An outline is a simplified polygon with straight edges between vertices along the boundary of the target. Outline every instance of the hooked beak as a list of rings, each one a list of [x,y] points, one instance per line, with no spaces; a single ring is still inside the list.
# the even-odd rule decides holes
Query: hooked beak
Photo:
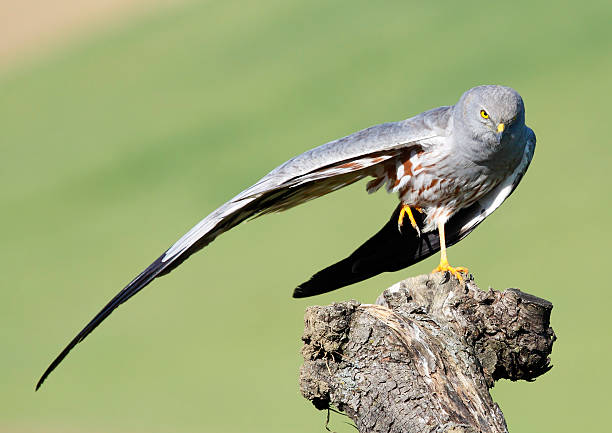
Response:
[[[505,124],[503,123],[499,123],[497,127],[498,134],[499,133],[500,133],[504,132],[505,128]]]

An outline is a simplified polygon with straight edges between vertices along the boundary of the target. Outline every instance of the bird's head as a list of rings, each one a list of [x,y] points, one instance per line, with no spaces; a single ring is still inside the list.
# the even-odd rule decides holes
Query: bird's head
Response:
[[[522,143],[522,138],[525,128],[525,113],[523,101],[520,95],[513,88],[497,85],[483,85],[471,89],[465,92],[455,106],[453,115],[455,119],[454,125],[457,130],[459,140],[475,140],[480,143],[488,145],[480,149],[485,152],[511,151],[507,147]]]
[[[517,129],[521,129],[525,121],[525,114],[523,101],[520,95],[513,88],[497,85],[485,85],[471,88],[463,94],[456,106],[455,115],[460,117],[463,123],[476,133],[480,137],[497,137],[501,139],[502,135],[506,135]]]

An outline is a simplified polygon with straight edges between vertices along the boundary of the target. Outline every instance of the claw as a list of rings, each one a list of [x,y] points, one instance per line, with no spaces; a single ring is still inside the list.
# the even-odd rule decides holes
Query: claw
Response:
[[[417,231],[417,235],[420,237],[421,233],[412,213],[410,206],[404,204],[401,209],[398,221],[398,229],[401,233],[401,229],[405,215],[407,215],[413,228]],[[414,207],[416,210],[422,213],[422,209]]]
[[[445,272],[447,271],[458,279],[461,284],[464,284],[464,279],[462,274],[468,275],[468,268],[464,267],[451,267],[448,262],[443,260],[431,273],[440,272]]]

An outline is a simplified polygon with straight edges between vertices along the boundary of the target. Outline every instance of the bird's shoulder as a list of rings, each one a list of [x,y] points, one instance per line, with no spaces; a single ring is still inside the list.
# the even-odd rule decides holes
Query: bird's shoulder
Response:
[[[525,137],[525,148],[524,155],[522,163],[523,164],[525,172],[533,157],[535,152],[536,142],[536,136],[534,131],[530,128],[526,126],[525,127],[526,132]]]
[[[307,151],[289,160],[274,170],[269,174],[291,173],[289,174],[304,173],[325,166],[373,153],[382,152],[417,143],[427,144],[428,140],[440,136],[447,136],[449,128],[451,107],[445,106],[433,109],[404,120],[379,124],[363,129],[341,138],[331,141]]]
[[[376,154],[381,154],[417,144],[424,147],[436,145],[437,138],[447,136],[452,125],[451,106],[442,106],[427,111],[407,119],[398,121],[379,124],[360,130],[341,138],[326,143],[305,152],[290,159],[273,170],[251,187],[239,194],[235,199],[241,199],[273,188],[317,170],[369,155]]]
[[[525,127],[527,132],[526,133],[526,141],[528,145],[533,146],[535,147],[536,141],[536,135],[534,131],[530,128],[526,126]]]

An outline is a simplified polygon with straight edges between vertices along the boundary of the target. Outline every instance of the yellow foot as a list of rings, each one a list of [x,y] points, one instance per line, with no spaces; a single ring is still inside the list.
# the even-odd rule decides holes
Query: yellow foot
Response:
[[[415,220],[411,210],[410,206],[406,205],[402,205],[398,221],[398,228],[401,232],[401,229],[405,215],[408,215],[408,217],[412,226],[417,232],[418,236],[420,236],[420,230]],[[417,207],[414,208],[421,213],[422,213],[422,209]]]
[[[441,262],[431,273],[440,272],[444,272],[448,271],[450,273],[458,279],[460,283],[464,284],[463,274],[468,275],[468,268],[464,267],[451,267],[447,261],[445,262]]]

